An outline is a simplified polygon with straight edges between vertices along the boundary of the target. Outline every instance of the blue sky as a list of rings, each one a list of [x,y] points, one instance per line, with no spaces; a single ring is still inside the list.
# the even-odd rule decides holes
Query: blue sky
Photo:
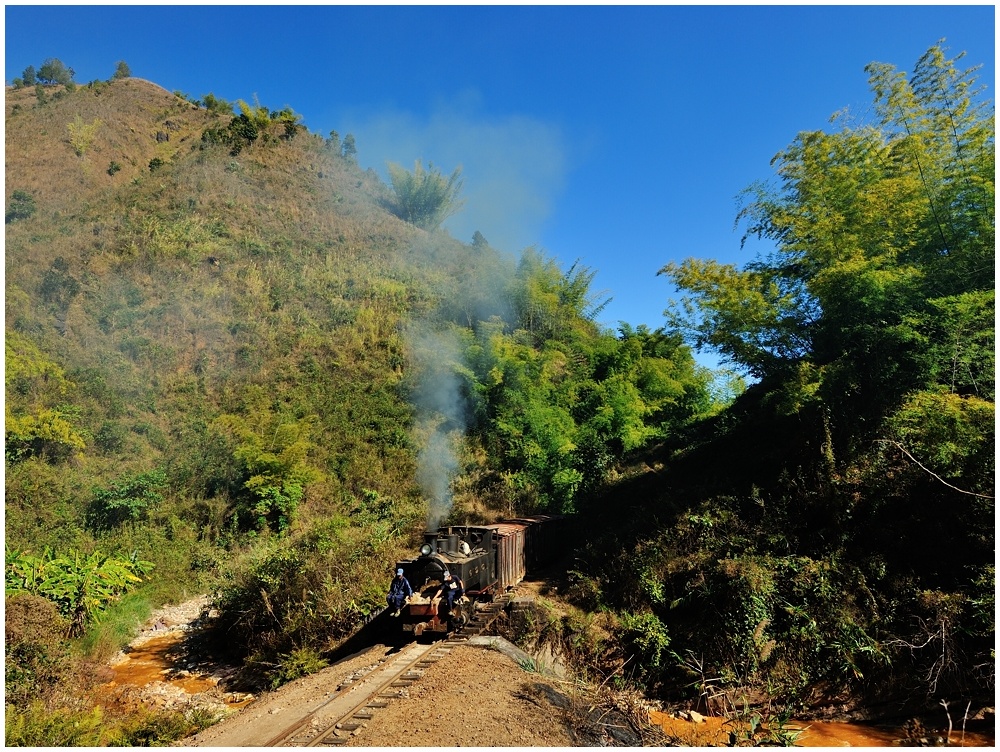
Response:
[[[55,56],[75,70],[77,83],[110,78],[119,59],[127,62],[133,75],[198,98],[209,92],[228,100],[257,100],[272,109],[290,106],[314,133],[354,133],[362,166],[385,172],[385,161],[433,163],[445,172],[463,166],[466,207],[445,225],[454,236],[467,242],[477,228],[495,246],[514,252],[533,244],[568,268],[575,260],[597,272],[593,288],[614,299],[599,318],[611,327],[618,321],[660,327],[673,289],[656,271],[668,262],[696,255],[742,265],[759,249],[740,250],[736,195],[751,183],[771,177],[770,159],[801,131],[830,128],[829,116],[845,107],[863,119],[871,101],[863,66],[874,60],[909,71],[923,52],[943,37],[951,57],[965,50],[961,68],[982,65],[979,77],[993,100],[995,69],[995,11],[993,5],[939,6],[364,6],[5,6],[5,78],[8,83],[28,66]]]

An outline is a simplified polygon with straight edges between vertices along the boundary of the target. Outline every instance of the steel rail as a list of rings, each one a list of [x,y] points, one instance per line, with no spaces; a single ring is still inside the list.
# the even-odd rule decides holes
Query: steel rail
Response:
[[[371,718],[373,710],[388,705],[388,699],[402,696],[401,690],[410,685],[422,675],[424,666],[418,665],[428,661],[428,654],[441,649],[441,644],[423,645],[414,642],[385,664],[372,670],[358,680],[342,686],[334,695],[315,708],[290,727],[266,742],[263,746],[317,746],[321,744],[344,744],[350,735],[339,735],[337,731],[352,732],[361,727],[362,723]],[[429,665],[445,655],[446,651],[425,664]]]

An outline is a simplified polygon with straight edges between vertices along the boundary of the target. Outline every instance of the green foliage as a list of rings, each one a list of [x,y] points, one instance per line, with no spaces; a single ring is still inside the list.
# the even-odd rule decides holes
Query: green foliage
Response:
[[[112,80],[119,80],[121,79],[130,78],[132,74],[130,68],[125,61],[117,61],[116,68],[112,76]]]
[[[217,97],[211,92],[202,97],[202,106],[210,112],[221,114],[233,114],[233,105],[225,100]]]
[[[340,153],[343,159],[351,163],[356,162],[357,149],[354,134],[347,133],[344,137],[341,147]]]
[[[143,520],[148,516],[150,509],[162,502],[163,498],[161,491],[166,488],[167,480],[165,473],[161,470],[155,470],[150,472],[123,476],[116,480],[110,488],[95,489],[93,501],[89,510],[90,524],[97,529],[110,529],[126,523],[133,523]]]
[[[302,127],[302,116],[292,111],[291,107],[286,107],[279,111],[272,111],[269,116],[271,122],[280,125],[283,131],[278,138],[288,140],[294,137]]]
[[[207,129],[202,135],[202,141],[207,144],[220,143],[230,146],[230,153],[233,157],[257,142],[267,143],[275,139],[290,140],[302,129],[302,118],[288,107],[278,111],[272,111],[258,102],[252,105],[242,100],[237,100],[236,107],[241,111],[224,127],[215,127]],[[205,97],[206,102],[205,106],[213,112],[224,113],[233,111],[232,105],[209,94]],[[280,128],[280,133],[276,135],[272,133],[276,126]]]
[[[507,292],[514,305],[510,325],[498,319],[479,323],[474,337],[467,337],[465,379],[474,398],[478,422],[477,431],[511,495],[521,508],[568,512],[578,508],[578,502],[602,483],[607,471],[624,456],[679,428],[708,407],[708,376],[696,368],[689,351],[676,336],[624,327],[618,337],[597,327],[592,320],[602,305],[594,303],[589,287],[594,273],[574,265],[567,273],[532,250],[525,253]]]
[[[311,434],[317,418],[311,416],[298,421],[262,413],[254,416],[257,426],[236,415],[224,415],[216,420],[216,427],[234,441],[233,458],[242,472],[244,493],[239,495],[235,513],[237,522],[243,529],[286,531],[294,519],[306,485],[320,476],[308,463],[307,458],[312,447]]]
[[[113,176],[121,170],[121,165],[116,161],[112,160],[109,165],[106,171],[109,176]]]
[[[112,660],[117,653],[127,647],[149,617],[152,611],[148,594],[151,589],[147,586],[139,590],[129,592],[116,601],[110,602],[101,614],[100,621],[93,621],[88,624],[86,631],[75,643],[77,647],[89,660],[106,662]]]
[[[393,520],[387,521],[395,530],[383,538],[384,524],[372,524],[369,515],[361,515],[355,523],[342,516],[317,524],[299,536],[261,540],[245,561],[235,562],[224,579],[215,605],[220,609],[219,626],[228,641],[246,653],[249,663],[262,671],[253,679],[268,687],[320,667],[315,651],[349,635],[367,616],[383,608],[388,574],[383,579],[372,576],[371,561],[391,561],[399,552],[393,547],[401,531]]]
[[[178,711],[169,712],[145,710],[131,716],[119,717],[99,707],[86,710],[59,708],[53,709],[40,702],[35,702],[22,709],[11,706],[6,707],[5,744],[12,747],[133,747],[168,746],[208,726],[214,719],[205,718],[203,714],[193,714],[191,718]]]
[[[995,404],[976,397],[966,397],[946,392],[918,392],[913,394],[890,421],[893,434],[904,448],[929,470],[944,478],[955,480],[977,480],[975,488],[988,490],[992,484],[994,448]]]
[[[112,602],[142,581],[141,576],[150,570],[151,564],[134,557],[120,558],[96,552],[86,556],[74,551],[66,555],[59,555],[48,549],[39,557],[25,552],[6,549],[5,590],[8,595],[24,592],[46,598],[54,602],[62,615],[70,620],[68,630],[69,636],[80,636],[89,620],[99,619],[101,612]]]
[[[159,157],[154,157],[149,161],[148,167],[151,173],[155,172],[161,168],[165,163],[163,159]]]
[[[727,713],[726,727],[730,729],[728,736],[728,746],[737,747],[789,747],[800,746],[798,742],[804,731],[798,728],[789,727],[792,717],[792,707],[788,706],[776,711],[769,706],[763,708],[752,708],[745,699],[740,706]]]
[[[65,309],[73,299],[79,294],[81,286],[78,280],[71,274],[68,262],[61,256],[55,259],[52,265],[45,273],[39,286],[39,293],[44,300]]]
[[[49,708],[40,700],[23,709],[13,706],[7,706],[5,714],[5,745],[9,747],[97,747],[106,745],[109,741],[105,717],[100,707],[84,711],[68,711],[62,708],[55,710]]]
[[[635,658],[635,664],[638,670],[644,672],[654,672],[662,667],[669,653],[670,639],[667,628],[654,614],[648,612],[638,613],[625,612],[620,616],[619,637],[628,654]]]
[[[911,81],[887,65],[873,64],[868,67],[879,123],[865,126],[846,124],[839,133],[805,132],[775,159],[782,183],[776,190],[762,184],[751,189],[741,216],[749,224],[747,233],[778,243],[778,253],[739,270],[709,261],[690,260],[661,269],[690,295],[671,321],[700,345],[711,345],[758,379],[781,377],[801,358],[824,368],[821,387],[838,413],[861,415],[873,426],[908,392],[928,383],[928,361],[915,356],[946,343],[927,341],[940,314],[942,297],[984,294],[993,288],[993,116],[972,97],[972,71],[959,72],[936,46],[919,61]],[[955,355],[979,336],[980,324],[969,318],[960,340],[946,347]]]
[[[5,223],[9,223],[20,219],[26,219],[31,217],[35,213],[37,209],[34,198],[30,193],[22,190],[14,190],[8,202],[5,214]]]
[[[47,58],[38,70],[37,75],[38,81],[43,84],[57,84],[66,85],[72,83],[74,72],[72,68],[69,68],[57,58]]]
[[[387,165],[396,201],[392,207],[393,212],[402,219],[424,229],[434,230],[447,218],[459,210],[462,203],[458,198],[463,185],[460,166],[447,179],[432,164],[425,170],[418,159],[412,173],[397,164],[391,162]],[[347,148],[345,139],[345,154]]]
[[[5,452],[10,461],[19,461],[29,457],[37,456],[51,462],[61,462],[67,460],[86,446],[83,436],[59,410],[43,409],[34,414],[14,415],[8,409],[5,413]]]
[[[23,87],[34,87],[37,83],[36,70],[33,65],[28,65],[24,70],[21,78]]]
[[[296,648],[289,653],[280,655],[278,659],[278,667],[271,672],[271,688],[277,688],[282,685],[321,670],[329,665],[313,648]]]

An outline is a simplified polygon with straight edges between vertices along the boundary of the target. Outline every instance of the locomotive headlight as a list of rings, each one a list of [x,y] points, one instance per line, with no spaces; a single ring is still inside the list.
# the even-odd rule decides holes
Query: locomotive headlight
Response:
[[[430,545],[425,543],[421,546],[420,551],[420,555],[427,556],[431,554],[433,549]]]

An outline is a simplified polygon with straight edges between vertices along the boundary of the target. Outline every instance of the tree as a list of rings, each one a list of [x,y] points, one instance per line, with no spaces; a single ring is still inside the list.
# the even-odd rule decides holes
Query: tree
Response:
[[[457,197],[462,188],[461,167],[456,168],[450,177],[446,178],[430,163],[426,171],[418,159],[412,173],[396,163],[388,163],[388,169],[395,196],[394,213],[401,218],[424,229],[433,230],[440,226],[441,222],[459,210],[462,203]]]
[[[211,92],[203,96],[202,103],[206,110],[210,112],[222,114],[231,114],[233,111],[233,105],[225,100],[217,97]]]
[[[316,417],[311,415],[300,419],[288,419],[262,411],[253,418],[260,422],[255,426],[250,420],[237,415],[227,414],[216,419],[214,426],[234,443],[233,459],[242,472],[244,492],[238,497],[234,516],[238,524],[246,529],[261,530],[269,528],[277,532],[285,532],[293,521],[307,485],[318,477],[317,471],[308,464],[307,457],[314,445],[312,439]]]
[[[60,84],[67,85],[71,83],[75,74],[72,68],[69,68],[57,58],[47,58],[37,72],[37,78],[41,83],[52,84]]]
[[[270,118],[272,122],[280,124],[283,128],[283,133],[278,137],[287,140],[289,140],[295,136],[302,126],[302,116],[294,112],[291,108],[287,106],[279,111],[271,111]]]
[[[991,109],[975,98],[973,69],[962,73],[937,45],[920,59],[910,79],[887,65],[874,63],[866,68],[875,98],[876,124],[856,125],[840,115],[840,132],[805,132],[775,158],[780,185],[752,185],[739,218],[748,224],[746,234],[775,242],[776,252],[741,269],[698,259],[665,265],[660,273],[669,276],[688,296],[669,313],[673,325],[700,346],[709,345],[757,379],[794,374],[803,360],[812,364],[822,389],[843,415],[874,426],[910,391],[924,387],[934,379],[926,354],[927,323],[945,298],[994,288],[994,120]]]
[[[118,61],[115,72],[112,76],[112,80],[118,80],[128,78],[132,75],[129,67],[125,61]]]
[[[36,71],[33,65],[28,65],[24,70],[22,76],[23,86],[35,86],[37,82]]]
[[[354,135],[349,133],[344,136],[341,149],[341,156],[345,159],[352,162],[356,160],[357,150]]]
[[[874,101],[872,122],[856,122],[843,113],[835,120],[838,130],[803,132],[774,159],[777,184],[756,184],[746,191],[739,219],[747,234],[774,244],[774,253],[738,268],[696,258],[662,267],[686,297],[668,313],[674,330],[697,344],[711,346],[758,381],[721,416],[727,424],[692,468],[696,472],[721,455],[736,465],[744,453],[753,458],[739,471],[727,470],[718,486],[725,491],[702,502],[713,513],[716,543],[698,545],[697,559],[720,562],[715,580],[696,570],[671,586],[688,600],[692,591],[728,617],[718,624],[699,625],[699,633],[727,635],[715,648],[719,657],[736,648],[755,661],[760,634],[773,634],[780,657],[817,680],[836,663],[855,677],[872,657],[893,661],[893,683],[907,670],[931,692],[968,691],[979,684],[978,665],[992,662],[993,623],[978,610],[993,587],[995,455],[995,128],[992,104],[979,98],[973,69],[960,71],[938,44],[921,57],[910,76],[880,62],[866,66]],[[794,581],[810,569],[829,572],[829,587],[804,590]],[[742,528],[723,531],[723,514],[731,514]],[[670,550],[669,561],[684,561],[694,550]],[[682,540],[683,524],[668,531]],[[733,628],[746,615],[742,636]]]

